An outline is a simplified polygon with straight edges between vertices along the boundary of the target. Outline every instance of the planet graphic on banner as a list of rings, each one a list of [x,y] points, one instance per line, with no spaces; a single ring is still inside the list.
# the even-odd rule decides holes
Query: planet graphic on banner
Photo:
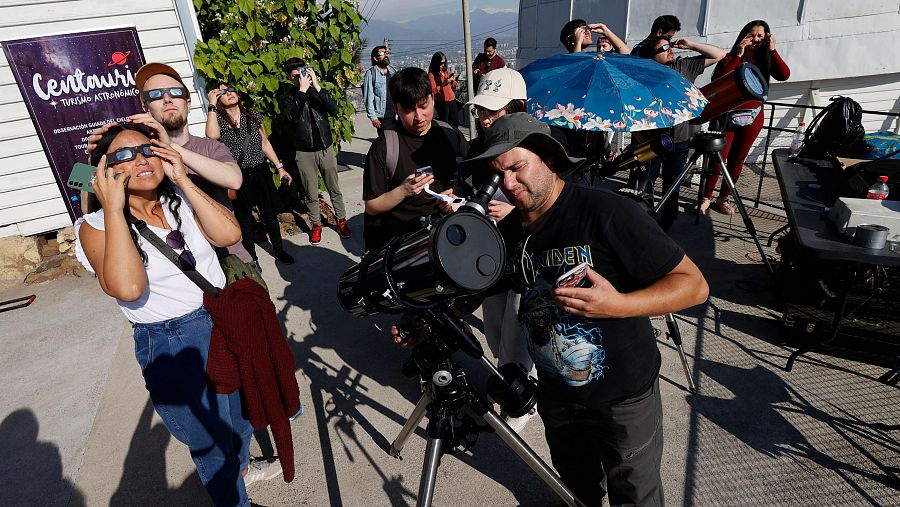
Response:
[[[124,53],[120,52],[113,52],[111,56],[111,61],[107,64],[110,68],[115,65],[121,65],[125,64],[127,57],[131,55],[131,51],[129,51]]]

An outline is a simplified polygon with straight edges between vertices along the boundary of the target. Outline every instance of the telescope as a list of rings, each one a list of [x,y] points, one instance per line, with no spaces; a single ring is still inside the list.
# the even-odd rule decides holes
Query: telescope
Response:
[[[612,161],[604,164],[603,168],[605,173],[613,174],[622,170],[631,170],[644,165],[648,161],[671,152],[674,148],[674,143],[672,138],[667,134],[661,134],[653,138],[637,145],[633,143],[630,145]]]
[[[702,124],[710,121],[730,111],[744,107],[750,101],[765,101],[767,97],[768,85],[765,78],[759,68],[750,63],[742,63],[737,69],[713,81],[700,89],[704,96],[710,101],[700,116],[691,120],[691,124]]]
[[[484,356],[483,348],[464,321],[449,311],[454,299],[491,289],[505,273],[506,259],[505,244],[497,228],[486,216],[489,201],[499,186],[501,175],[493,172],[488,181],[457,211],[418,231],[393,238],[383,249],[365,254],[361,262],[347,270],[339,280],[337,291],[339,303],[347,311],[359,317],[413,310],[414,327],[405,331],[398,325],[400,336],[418,329],[424,333],[422,341],[414,347],[402,370],[406,376],[419,376],[424,393],[389,449],[390,455],[399,458],[405,444],[427,414],[429,420],[426,429],[427,441],[416,506],[431,507],[441,456],[446,453],[462,452],[474,445],[478,432],[485,430],[476,426],[464,409],[475,413],[570,507],[584,506],[553,471],[492,408],[491,404],[478,392],[470,387],[464,369],[450,358],[459,349],[472,357],[488,373],[487,392],[512,417],[520,417],[535,408],[535,382],[520,364],[507,364],[498,369]]]
[[[427,309],[458,297],[475,294],[487,290],[498,282],[505,272],[506,258],[505,244],[497,228],[485,215],[490,199],[499,186],[501,176],[495,172],[490,178],[460,210],[439,220],[428,227],[410,234],[394,237],[383,249],[366,253],[360,262],[346,271],[339,280],[337,291],[338,299],[343,309],[357,316],[371,316],[383,313],[397,313],[409,309]]]

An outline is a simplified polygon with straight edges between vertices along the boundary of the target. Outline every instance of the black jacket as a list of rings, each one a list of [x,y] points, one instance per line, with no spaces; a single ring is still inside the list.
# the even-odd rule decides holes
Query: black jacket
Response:
[[[301,151],[320,151],[326,149],[332,145],[333,141],[327,116],[335,116],[338,112],[337,104],[330,98],[325,90],[317,91],[311,87],[304,93],[290,83],[282,83],[278,93],[278,101],[283,118],[289,124],[292,131],[291,139],[296,150]]]

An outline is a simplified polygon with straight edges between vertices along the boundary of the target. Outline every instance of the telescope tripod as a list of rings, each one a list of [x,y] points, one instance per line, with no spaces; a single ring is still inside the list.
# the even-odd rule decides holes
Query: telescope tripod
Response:
[[[694,380],[683,347],[682,337],[676,320],[673,313],[668,313],[664,315],[667,329],[666,335],[674,344],[678,353],[686,378],[688,391],[693,394],[697,392]],[[652,205],[652,188],[649,193],[643,191],[648,186],[649,170],[644,166],[640,171],[636,170],[631,170],[626,187],[631,188],[641,200],[644,203],[651,215],[656,216],[662,208],[665,201],[665,197],[654,207],[648,207]],[[681,183],[681,177],[676,181],[677,185]]]
[[[683,169],[653,208],[654,215],[658,213],[673,196],[685,179],[696,170],[697,162],[703,156],[701,175],[709,174],[709,163],[712,156],[718,161],[722,178],[731,192],[746,229],[753,240],[762,259],[770,273],[774,275],[774,269],[764,251],[753,223],[749,216],[746,208],[733,180],[728,172],[725,161],[720,153],[726,146],[725,136],[721,133],[707,132],[702,132],[697,134],[690,140],[690,146],[694,151]],[[698,208],[702,198],[702,183],[698,199]]]
[[[492,410],[491,404],[468,384],[464,369],[446,356],[439,361],[421,360],[418,365],[429,365],[426,371],[420,371],[424,390],[412,413],[391,445],[389,452],[393,457],[401,459],[400,454],[407,441],[427,414],[428,422],[426,429],[427,443],[420,481],[417,503],[417,507],[429,507],[432,503],[440,461],[443,454],[464,451],[473,446],[479,431],[490,431],[477,427],[470,417],[460,413],[465,406],[480,416],[511,450],[527,465],[568,505],[574,507],[584,507],[583,503],[579,501],[558,476],[498,414]],[[524,390],[523,384],[512,383],[484,356],[479,343],[454,318],[443,314],[447,324],[446,329],[460,335],[463,350],[476,358],[474,346],[481,352],[478,362],[491,372],[492,382],[508,385],[511,390]],[[442,342],[439,346],[441,353],[453,352],[457,344]],[[515,414],[519,411],[532,409],[534,400],[509,412]],[[531,392],[523,394],[525,398],[532,396]],[[443,340],[435,335],[432,339]],[[432,316],[438,315],[429,311]]]

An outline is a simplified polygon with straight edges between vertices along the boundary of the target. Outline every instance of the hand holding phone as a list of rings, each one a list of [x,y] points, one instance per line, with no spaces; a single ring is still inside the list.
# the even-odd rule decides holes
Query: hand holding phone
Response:
[[[94,190],[90,183],[93,181],[91,179],[96,170],[96,167],[80,162],[74,164],[74,165],[67,181],[67,187],[77,190],[82,190],[90,193],[94,193]]]
[[[555,285],[558,288],[570,288],[585,287],[588,265],[588,263],[584,262],[567,271],[557,278]]]

